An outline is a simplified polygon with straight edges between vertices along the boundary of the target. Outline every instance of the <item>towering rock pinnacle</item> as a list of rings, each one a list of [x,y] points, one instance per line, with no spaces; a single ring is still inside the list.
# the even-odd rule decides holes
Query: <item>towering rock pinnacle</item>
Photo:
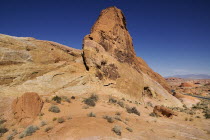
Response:
[[[86,36],[85,39],[88,39],[93,40],[99,44],[104,48],[106,52],[108,52],[113,56],[120,62],[125,62],[131,64],[134,62],[135,54],[134,47],[133,49],[132,39],[126,27],[126,20],[124,15],[121,10],[115,7],[109,7],[101,12],[99,17],[95,23],[91,30],[91,34]]]
[[[170,89],[164,78],[157,73],[154,72],[140,57],[136,57],[131,37],[127,29],[126,24],[126,20],[124,15],[121,10],[115,7],[109,7],[109,8],[102,10],[97,20],[93,26],[90,34],[85,36],[83,44],[83,49],[84,61],[88,70],[91,69],[98,69],[97,72],[100,76],[101,80],[103,76],[107,77],[107,70],[105,70],[101,64],[111,58],[107,58],[105,54],[111,56],[120,63],[125,63],[127,64],[141,74],[142,72],[146,74],[151,78],[156,81],[169,91]],[[116,67],[112,68],[105,68],[108,69],[114,69],[114,73],[112,70],[112,76],[109,75],[108,78],[111,77],[115,79],[120,77],[120,75],[116,69]]]

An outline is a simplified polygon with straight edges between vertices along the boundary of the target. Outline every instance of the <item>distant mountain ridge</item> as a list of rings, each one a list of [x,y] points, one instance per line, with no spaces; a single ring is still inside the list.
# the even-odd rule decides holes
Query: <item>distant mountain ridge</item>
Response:
[[[174,77],[188,79],[210,79],[210,75],[204,74],[188,74],[184,75],[178,75],[168,76],[165,78]]]

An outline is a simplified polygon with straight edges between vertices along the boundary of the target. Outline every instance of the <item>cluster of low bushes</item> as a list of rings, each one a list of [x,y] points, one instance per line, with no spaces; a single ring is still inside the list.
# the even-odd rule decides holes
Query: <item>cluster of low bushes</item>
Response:
[[[94,107],[95,106],[97,101],[98,101],[99,97],[97,96],[99,95],[93,94],[89,97],[84,99],[83,101],[86,105]]]
[[[203,109],[204,116],[207,120],[208,119],[210,118],[210,110],[209,106],[210,102],[209,100],[206,100],[202,99],[201,102],[193,106],[192,109],[197,110],[201,109],[202,111]]]
[[[38,130],[40,129],[36,126],[30,125],[32,126],[28,126],[19,136],[20,139],[26,137],[26,136],[30,136]]]

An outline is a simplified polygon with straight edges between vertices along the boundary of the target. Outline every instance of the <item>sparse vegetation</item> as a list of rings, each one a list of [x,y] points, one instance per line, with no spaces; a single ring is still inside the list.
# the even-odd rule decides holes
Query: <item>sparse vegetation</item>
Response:
[[[140,116],[140,112],[135,108],[137,107],[131,107],[133,108],[127,107],[126,108],[126,109],[128,113],[132,113],[137,115]]]
[[[125,128],[130,132],[133,132],[132,128],[128,127]]]
[[[61,97],[60,97],[56,95],[56,96],[53,97],[52,100],[58,102],[56,103],[61,103]]]
[[[0,125],[6,122],[6,120],[4,119],[0,119]]]
[[[193,121],[193,118],[190,118],[189,121]]]
[[[109,98],[109,103],[117,103],[117,100],[115,99],[111,96]]]
[[[120,116],[122,114],[119,112],[117,112],[114,114]]]
[[[9,130],[8,129],[4,127],[0,126],[0,137],[5,133]]]
[[[52,105],[49,109],[48,111],[56,113],[59,113],[60,111],[59,107],[54,105]]]
[[[25,136],[30,136],[38,130],[40,129],[36,126],[30,125],[32,126],[28,126],[24,131],[24,132],[21,133],[19,137],[20,138],[27,137]]]
[[[60,117],[62,118],[58,118],[57,121],[58,123],[62,123],[65,122],[64,118]]]
[[[188,118],[186,116],[185,121],[188,121]]]
[[[58,119],[55,117],[54,116],[53,121],[56,121]]]
[[[120,101],[117,102],[117,103],[120,107],[124,108],[124,102]]]
[[[54,128],[50,126],[45,128],[45,132],[47,132],[53,129]]]
[[[96,117],[96,116],[93,112],[89,112],[91,113],[87,114],[88,117]]]
[[[84,99],[83,101],[86,105],[94,107],[99,98],[98,95],[94,94],[93,94],[88,98]]]
[[[154,117],[158,117],[158,115],[153,112],[149,114],[149,116]]]
[[[209,106],[210,102],[209,100],[203,100],[205,99],[201,100],[201,102],[197,104],[192,107],[194,110],[202,109],[204,114],[204,116],[207,120],[208,119],[210,118],[210,110]]]
[[[106,122],[113,123],[114,121],[114,119],[112,117],[108,116],[104,116],[102,117],[108,121]]]
[[[41,121],[40,126],[42,127],[48,124],[44,121]]]
[[[116,126],[113,127],[112,130],[114,133],[120,136],[121,136],[121,127],[116,125]]]
[[[119,116],[115,116],[114,118],[115,120],[122,121],[122,120]]]
[[[66,96],[62,96],[61,99],[62,101],[66,102],[71,103],[70,99]]]
[[[75,96],[72,96],[71,99],[75,99]]]

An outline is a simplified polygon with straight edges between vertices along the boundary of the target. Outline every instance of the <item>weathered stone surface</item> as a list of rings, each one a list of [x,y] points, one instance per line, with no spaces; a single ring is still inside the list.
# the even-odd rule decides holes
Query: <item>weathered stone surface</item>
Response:
[[[178,114],[177,113],[170,109],[166,107],[162,106],[155,106],[153,110],[153,114],[154,113],[159,116],[161,117],[164,116],[170,118],[172,118],[174,116],[172,115],[177,116]]]
[[[27,121],[31,121],[38,116],[39,112],[40,113],[44,103],[37,93],[29,92],[24,94],[19,98],[15,99],[12,104],[12,108],[14,115],[14,117],[20,121],[27,119]]]
[[[84,58],[88,61],[84,61],[87,63],[87,67],[93,67],[93,66],[89,60],[92,60],[92,63],[101,63],[97,61],[102,60],[102,56],[96,55],[99,57],[95,58],[89,54],[91,53],[86,49],[91,50],[90,46],[94,47],[95,49],[97,45],[98,50],[103,48],[104,50],[99,52],[104,53],[104,51],[108,52],[108,53],[121,63],[126,63],[128,64],[140,73],[142,72],[149,75],[151,78],[161,84],[166,90],[170,91],[170,88],[163,77],[153,71],[146,63],[146,62],[139,57],[136,57],[132,41],[132,39],[127,29],[126,24],[126,20],[124,15],[121,10],[115,7],[109,7],[101,12],[99,17],[93,26],[89,35],[85,36],[83,46]],[[92,45],[91,43],[87,40],[91,40]]]

